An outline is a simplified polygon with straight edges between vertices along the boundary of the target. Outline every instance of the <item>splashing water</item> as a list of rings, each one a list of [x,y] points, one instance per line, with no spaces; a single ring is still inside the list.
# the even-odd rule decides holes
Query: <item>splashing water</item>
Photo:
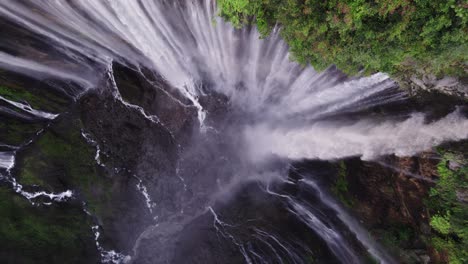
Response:
[[[320,121],[306,127],[293,129],[267,124],[256,125],[246,129],[245,134],[250,146],[252,158],[261,159],[273,154],[294,159],[310,158],[315,159],[335,159],[350,156],[360,156],[364,159],[374,159],[379,156],[390,154],[395,154],[399,156],[409,156],[425,150],[448,140],[460,140],[468,137],[468,120],[463,117],[456,111],[435,122],[426,125],[424,115],[416,114],[402,122],[392,121],[377,122],[370,120],[363,120],[350,124],[339,123],[332,121]]]
[[[101,235],[99,231],[99,226],[92,226],[92,230],[94,234],[96,246],[101,256],[101,262],[104,263],[120,264],[129,263],[131,259],[131,257],[115,251],[113,250],[106,251],[101,245],[99,241],[100,235]]]
[[[279,28],[275,29],[269,37],[261,40],[258,32],[251,28],[236,30],[216,16],[215,1],[105,1],[84,0],[80,1],[3,1],[0,5],[0,14],[49,39],[75,67],[80,66],[83,71],[79,74],[64,67],[59,68],[47,61],[41,61],[37,58],[22,58],[0,53],[0,66],[12,69],[28,69],[75,81],[87,86],[92,86],[89,79],[82,78],[94,67],[85,63],[89,58],[98,64],[107,65],[109,58],[136,67],[144,66],[157,72],[191,101],[198,109],[200,123],[205,119],[206,113],[197,100],[202,93],[199,83],[230,98],[231,103],[241,109],[251,118],[258,120],[255,124],[246,126],[244,134],[252,156],[257,158],[272,154],[293,159],[302,158],[332,159],[348,156],[362,156],[367,159],[386,154],[410,155],[447,140],[458,140],[468,137],[468,121],[454,113],[432,124],[425,124],[423,116],[417,115],[403,121],[386,121],[378,123],[368,120],[347,124],[330,121],[314,121],[335,114],[363,109],[403,98],[402,93],[390,92],[396,85],[384,74],[378,73],[368,77],[353,79],[347,79],[331,70],[320,73],[314,71],[312,67],[303,67],[289,60],[288,46],[279,38]],[[304,125],[301,129],[291,126],[291,122]]]
[[[396,85],[386,74],[377,73],[367,77],[349,78],[332,67],[323,72],[317,72],[311,67],[305,67],[290,61],[288,47],[280,38],[280,28],[275,28],[269,37],[262,38],[254,28],[235,29],[216,15],[216,3],[211,0],[197,0],[163,1],[151,0],[129,1],[122,0],[36,1],[0,1],[0,15],[41,37],[41,41],[52,47],[50,54],[30,47],[27,42],[16,44],[14,54],[0,50],[0,67],[42,79],[52,77],[76,83],[83,91],[72,91],[76,98],[89,89],[97,89],[103,79],[109,79],[111,92],[118,101],[139,113],[152,122],[163,125],[157,115],[149,115],[144,108],[124,101],[115,82],[112,61],[140,71],[147,69],[160,76],[197,109],[201,129],[206,128],[204,121],[211,116],[199,98],[207,94],[218,93],[228,98],[230,106],[241,114],[241,120],[233,125],[241,141],[239,153],[255,164],[274,156],[290,159],[335,159],[351,156],[373,159],[385,154],[410,155],[450,140],[460,140],[468,137],[468,121],[458,110],[432,123],[427,123],[423,114],[417,113],[404,120],[384,119],[339,120],[333,117],[404,99],[406,94],[397,91]],[[323,238],[336,256],[343,261],[360,262],[338,231],[329,228],[306,206],[298,200],[291,203],[290,212],[299,218]],[[209,207],[217,231],[237,244],[247,263],[254,261],[246,255],[246,248],[222,229],[227,224],[220,220],[213,209]],[[358,226],[329,198],[322,194],[325,205],[335,210],[342,221],[351,228]],[[117,263],[128,256],[114,252],[105,252],[96,241],[104,260]],[[31,115],[52,119],[56,116],[28,108],[23,104],[7,101]],[[297,258],[275,237],[257,230],[258,239],[275,241],[293,260]],[[14,156],[1,152],[0,167],[8,169],[14,166]],[[142,191],[151,214],[153,209],[151,200],[140,180],[138,190]],[[71,193],[57,194],[42,193],[53,200],[71,197]],[[319,189],[314,183],[303,181],[306,185],[320,193]],[[385,257],[372,251],[381,262],[386,262]],[[100,150],[97,144],[96,161],[100,163],[99,156]],[[361,243],[367,246],[370,242],[360,237]],[[93,227],[97,240],[99,236],[98,227]]]

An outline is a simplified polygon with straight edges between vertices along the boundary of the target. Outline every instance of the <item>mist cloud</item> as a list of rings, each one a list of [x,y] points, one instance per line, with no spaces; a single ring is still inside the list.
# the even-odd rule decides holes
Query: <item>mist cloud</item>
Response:
[[[267,123],[250,126],[245,129],[244,134],[250,156],[253,160],[261,160],[273,155],[291,159],[322,159],[327,160],[355,156],[359,156],[363,159],[372,159],[382,155],[393,154],[400,156],[409,156],[428,149],[449,140],[460,140],[468,137],[468,120],[462,116],[458,110],[439,120],[431,123],[425,123],[425,119],[423,114],[418,113],[403,121],[390,121],[378,122],[370,120],[363,120],[348,125],[332,121],[321,121],[306,127],[298,128],[291,128],[272,125]]]

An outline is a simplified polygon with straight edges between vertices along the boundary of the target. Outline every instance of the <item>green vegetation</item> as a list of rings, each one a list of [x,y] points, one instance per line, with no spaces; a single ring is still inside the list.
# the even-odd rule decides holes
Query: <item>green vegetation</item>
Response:
[[[15,119],[4,116],[0,116],[0,142],[5,144],[14,145],[18,146],[23,143],[29,139],[38,131],[44,126],[44,124],[36,123],[29,123],[21,122]]]
[[[348,207],[352,207],[354,203],[354,201],[350,196],[348,190],[348,182],[346,176],[346,165],[344,161],[341,161],[337,164],[338,168],[338,172],[337,177],[335,183],[332,187],[331,190],[338,198],[342,203]]]
[[[428,203],[428,207],[432,213],[430,221],[430,225],[435,230],[430,240],[433,247],[439,252],[448,255],[449,263],[468,263],[468,206],[467,201],[462,200],[457,194],[468,192],[468,168],[467,164],[463,164],[464,160],[449,152],[441,152],[443,158],[437,167],[440,178],[435,187],[430,190],[430,199]],[[459,163],[460,167],[455,170],[448,169],[448,162],[455,161]]]
[[[53,112],[57,112],[61,109],[67,104],[67,100],[60,97],[48,91],[41,91],[41,95],[32,92],[27,90],[21,87],[19,88],[12,87],[0,86],[0,96],[10,100],[18,102],[23,101],[27,102],[32,107],[35,109]]]
[[[37,99],[36,97],[27,91],[23,89],[17,89],[0,86],[0,95],[10,100],[15,101],[25,100],[26,101],[36,101]]]
[[[0,263],[97,263],[99,259],[91,229],[92,221],[83,212],[80,204],[55,205],[39,207],[31,205],[27,199],[15,193],[7,183],[0,183]],[[77,189],[81,190],[81,177],[88,179],[90,175],[96,176],[88,171],[92,167],[94,154],[92,150],[84,151],[88,146],[76,136],[78,130],[73,136],[70,132],[70,137],[61,141],[55,138],[56,134],[47,131],[37,143],[32,144],[25,153],[20,151],[17,156],[17,173],[23,185],[39,185],[54,191],[63,191],[69,187],[78,185]],[[16,102],[26,102],[36,109],[52,112],[60,112],[68,107],[68,102],[55,93],[37,88],[26,89],[13,81],[5,85],[0,85],[0,96]],[[3,114],[0,118],[0,143],[18,146],[33,138],[38,131],[46,126],[46,122],[31,122],[18,120]],[[60,182],[54,181],[52,185],[46,185],[47,180],[57,176]],[[73,125],[65,131],[72,131]],[[83,173],[79,178],[78,173]],[[12,110],[17,111],[13,106]]]
[[[8,86],[0,85],[0,96],[12,101],[19,102],[27,102],[34,109],[52,112],[54,113],[62,111],[68,104],[67,100],[49,91],[42,91],[31,89],[32,90],[25,89],[14,84],[9,84]],[[1,143],[18,146],[25,142],[33,137],[35,133],[45,126],[45,122],[35,122],[23,121],[10,117],[7,115],[2,115],[0,118],[0,139]],[[17,108],[11,106],[11,110],[16,111],[21,111]]]
[[[54,128],[46,132],[24,153],[24,157],[18,159],[18,178],[20,183],[26,185],[38,185],[50,191],[58,192],[67,189],[72,189],[77,190],[83,195],[89,206],[89,210],[95,213],[104,213],[105,204],[110,201],[111,181],[105,177],[99,170],[94,159],[96,148],[87,144],[86,140],[82,137],[80,130],[82,126],[81,121],[77,119],[71,120],[63,120],[55,125]]]
[[[333,0],[329,1],[307,0],[218,0],[220,15],[238,27],[248,24],[255,24],[263,36],[268,35],[274,25],[278,23],[282,28],[281,35],[289,45],[295,59],[301,63],[311,63],[317,70],[322,70],[332,64],[349,74],[354,74],[361,70],[367,73],[379,71],[396,75],[411,70],[422,69],[436,75],[464,75],[468,59],[468,6],[464,0],[419,0],[415,1],[397,0],[379,0],[375,1],[355,0]]]
[[[416,234],[411,226],[400,224],[396,224],[387,227],[387,228],[378,231],[380,239],[379,239],[382,243],[384,245],[390,250],[398,254],[401,248],[404,248],[413,241]]]
[[[450,217],[449,215],[443,216],[437,215],[435,215],[431,217],[430,224],[432,228],[441,234],[446,235],[448,235],[449,234],[451,230],[450,221]]]
[[[2,245],[0,248],[0,262],[5,263],[93,263],[97,262],[97,254],[94,244],[94,240],[92,232],[90,228],[91,223],[81,211],[79,207],[63,207],[51,206],[44,209],[33,206],[24,198],[17,195],[6,186],[0,186],[0,234]]]

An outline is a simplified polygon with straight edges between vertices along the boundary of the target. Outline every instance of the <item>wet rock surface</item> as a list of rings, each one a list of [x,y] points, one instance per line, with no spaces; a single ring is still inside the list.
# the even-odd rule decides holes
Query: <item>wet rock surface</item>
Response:
[[[436,168],[437,160],[433,159],[426,159],[423,157],[403,158],[389,157],[378,163],[370,162],[365,162],[358,160],[351,160],[347,162],[347,168],[350,172],[347,176],[349,179],[349,189],[357,201],[359,208],[355,208],[366,220],[370,225],[378,225],[384,223],[399,222],[416,226],[423,221],[427,221],[427,216],[425,212],[425,208],[421,197],[426,196],[437,175]],[[435,154],[427,153],[429,156]]]
[[[1,114],[2,151],[15,151],[15,166],[10,174],[29,191],[61,192],[73,189],[73,198],[67,202],[47,205],[48,200],[34,200],[35,205],[11,189],[9,181],[0,186],[1,194],[6,197],[1,206],[3,240],[13,246],[0,249],[0,261],[7,263],[60,263],[97,263],[102,261],[91,226],[100,226],[99,245],[132,256],[133,263],[243,263],[260,252],[266,263],[275,263],[278,256],[292,264],[296,257],[304,262],[323,263],[340,263],[325,241],[294,215],[289,200],[297,197],[311,205],[329,226],[341,231],[362,262],[371,262],[364,248],[357,241],[355,235],[340,222],[335,212],[322,204],[322,198],[312,190],[299,186],[304,174],[311,174],[348,205],[351,212],[370,228],[377,239],[382,240],[385,234],[380,231],[402,225],[415,231],[408,243],[400,246],[409,250],[398,258],[404,262],[425,263],[435,258],[417,234],[430,233],[429,216],[424,201],[439,176],[437,169],[439,156],[432,152],[409,158],[385,157],[377,162],[366,162],[357,158],[344,160],[345,175],[340,172],[343,168],[337,163],[303,162],[298,173],[280,163],[271,164],[271,171],[287,170],[291,182],[268,186],[255,178],[234,188],[236,180],[253,175],[270,173],[250,168],[238,154],[239,143],[223,135],[238,134],[230,125],[237,122],[239,113],[232,109],[226,97],[213,93],[199,99],[209,114],[205,132],[201,131],[196,108],[156,75],[114,64],[115,87],[109,76],[102,77],[101,88],[83,95],[76,102],[50,87],[50,83],[37,81],[9,73],[1,76],[2,96],[10,95],[9,100],[18,100],[16,90],[27,87],[28,95],[21,94],[33,108],[60,114],[57,118],[30,120],[6,113]],[[407,115],[413,108],[426,108],[425,101],[416,101],[393,108],[372,108],[376,116],[389,112]],[[453,110],[453,106],[434,107],[430,118],[437,118]],[[340,195],[344,188],[334,186],[343,175],[347,183],[346,192]],[[465,201],[465,190],[461,189],[457,192],[458,200]],[[30,243],[40,246],[23,254],[19,249],[32,247]],[[451,169],[459,168],[457,161],[453,160],[446,164]],[[363,113],[350,113],[346,118],[356,117]],[[7,176],[9,172],[3,169],[1,174]]]
[[[464,203],[464,193],[467,189],[465,184],[451,186],[446,181],[453,182],[443,171],[450,168],[450,164],[464,158],[451,153],[463,153],[467,141],[457,144],[442,145],[442,149],[453,151],[449,154],[433,151],[425,152],[416,157],[397,157],[393,156],[383,157],[377,161],[368,162],[357,159],[350,159],[345,161],[346,167],[345,177],[348,185],[342,200],[369,230],[372,235],[389,249],[403,263],[444,263],[449,261],[448,253],[435,248],[431,241],[435,235],[432,218],[439,210],[435,201],[439,195],[453,195],[460,203]],[[461,166],[455,169],[463,179],[467,174],[462,173]],[[447,188],[444,193],[439,193],[441,188]],[[461,204],[458,210],[464,210]]]

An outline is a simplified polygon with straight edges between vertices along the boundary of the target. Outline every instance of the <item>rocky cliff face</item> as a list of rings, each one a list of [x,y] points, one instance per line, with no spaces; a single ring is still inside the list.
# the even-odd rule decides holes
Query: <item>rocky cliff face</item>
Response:
[[[156,254],[159,262],[186,263],[223,263],[238,263],[244,260],[238,245],[241,241],[249,241],[252,233],[256,234],[257,241],[241,243],[243,247],[268,252],[268,244],[280,239],[295,241],[292,247],[315,263],[338,263],[327,245],[302,222],[291,216],[287,203],[278,194],[303,198],[327,215],[327,223],[342,228],[331,211],[323,206],[317,193],[295,187],[302,177],[299,173],[290,171],[290,182],[271,187],[273,194],[266,192],[261,185],[250,183],[230,189],[231,194],[221,199],[209,211],[206,206],[215,193],[241,170],[243,176],[258,172],[239,169],[242,162],[235,152],[237,142],[226,140],[223,133],[238,133],[229,129],[229,124],[235,121],[236,112],[231,108],[226,98],[218,94],[209,94],[199,100],[210,114],[205,125],[218,124],[217,128],[201,134],[196,108],[176,91],[172,90],[161,78],[143,70],[139,71],[115,64],[113,68],[114,76],[103,76],[100,88],[77,98],[63,93],[63,86],[74,85],[54,80],[39,81],[5,71],[0,72],[0,95],[7,100],[0,101],[1,141],[2,182],[0,188],[1,242],[10,246],[0,247],[0,261],[7,263],[95,263],[106,257],[124,260],[126,255],[133,255],[135,263],[154,263]],[[320,172],[330,188],[371,231],[377,239],[386,243],[403,262],[448,261],[449,253],[437,250],[427,240],[435,233],[430,222],[435,212],[425,202],[440,179],[441,154],[429,151],[415,157],[385,157],[377,162],[366,162],[356,158],[343,161],[338,164],[307,162],[299,166],[301,173]],[[414,99],[391,109],[373,109],[376,115],[385,112],[404,114],[414,109],[433,109],[428,118],[436,118],[453,109],[456,103],[429,104],[433,99]],[[60,115],[55,118],[46,118],[27,108],[19,108],[8,101],[21,102],[32,109]],[[63,193],[73,189],[73,196],[61,202],[46,195]],[[466,203],[466,188],[457,188],[453,192],[460,203]],[[448,169],[458,171],[463,166],[463,158],[446,163]],[[364,256],[366,251],[357,243],[351,242],[351,247]],[[6,153],[14,153],[14,167],[9,171],[9,157]],[[286,259],[292,252],[279,251]],[[33,199],[29,194],[46,193]],[[345,237],[353,241],[353,235],[348,232]],[[273,168],[285,165],[274,163]],[[265,234],[276,234],[273,238]]]
[[[34,259],[35,263],[66,262],[80,256],[79,250],[85,251],[77,263],[88,263],[99,262],[99,255],[111,256],[104,249],[116,249],[122,252],[129,253],[144,228],[153,224],[158,215],[169,214],[180,211],[180,200],[183,183],[180,178],[174,177],[180,152],[180,147],[198,124],[194,107],[187,106],[180,95],[167,93],[167,86],[155,91],[146,77],[120,65],[115,65],[114,69],[118,74],[115,85],[109,76],[104,76],[100,90],[92,91],[81,97],[70,97],[54,87],[71,85],[52,80],[40,81],[8,72],[1,72],[1,86],[0,95],[8,100],[22,102],[33,109],[52,112],[61,115],[50,119],[30,114],[28,109],[20,109],[7,101],[0,108],[2,146],[1,153],[12,153],[13,163],[9,163],[10,156],[5,158],[5,168],[2,167],[2,192],[5,196],[5,202],[0,209],[4,217],[3,242],[13,244],[13,248],[1,248],[0,260],[10,263],[17,262],[28,263]],[[17,182],[21,184],[21,189],[33,195],[58,193],[66,190],[73,190],[72,199],[62,205],[46,199],[22,197]],[[41,245],[30,254],[21,255],[20,249],[26,247],[29,243]],[[19,217],[25,222],[10,229],[8,223]],[[165,204],[164,212],[156,212],[154,206],[156,202]],[[67,226],[67,215],[76,218],[76,226]],[[34,206],[40,206],[41,210],[35,210]],[[48,225],[52,231],[47,235]],[[160,81],[159,86],[167,85]],[[91,225],[99,228],[92,230]],[[8,166],[14,166],[10,172]],[[99,231],[99,240],[95,237]]]
[[[355,209],[365,220],[370,226],[377,226],[386,223],[390,224],[394,223],[405,224],[418,228],[421,223],[427,222],[428,216],[424,206],[422,197],[426,197],[430,188],[438,176],[436,166],[438,162],[437,157],[434,153],[427,152],[418,157],[409,157],[405,158],[391,157],[387,157],[378,162],[369,162],[358,160],[351,160],[346,162],[348,173],[347,177],[349,181],[349,191],[354,194],[356,205]]]
[[[434,75],[423,70],[415,70],[413,69],[407,73],[402,73],[398,76],[394,76],[394,77],[402,88],[407,91],[412,95],[417,95],[420,91],[431,92],[436,92],[447,95],[461,98],[467,101],[468,97],[468,77],[456,77],[448,76],[438,77]]]
[[[416,157],[405,157],[401,158],[393,156],[385,157],[376,162],[368,162],[357,159],[345,160],[347,188],[343,191],[342,198],[347,205],[368,228],[374,236],[400,258],[401,263],[435,263],[456,262],[459,258],[450,254],[449,249],[439,248],[432,242],[439,234],[431,219],[440,212],[435,205],[434,199],[440,199],[433,193],[440,189],[445,195],[456,196],[456,201],[451,201],[459,204],[459,208],[467,208],[464,196],[467,190],[466,185],[447,186],[447,176],[444,171],[459,173],[460,181],[465,183],[468,176],[467,172],[460,169],[466,166],[466,158],[462,154],[466,152],[465,143],[446,145],[441,149],[455,153],[460,153],[455,156],[434,151],[425,152]],[[452,211],[455,205],[447,205]],[[452,221],[458,221],[456,218],[461,216],[454,216]],[[454,174],[449,177],[458,177]],[[465,242],[459,242],[461,246]]]

